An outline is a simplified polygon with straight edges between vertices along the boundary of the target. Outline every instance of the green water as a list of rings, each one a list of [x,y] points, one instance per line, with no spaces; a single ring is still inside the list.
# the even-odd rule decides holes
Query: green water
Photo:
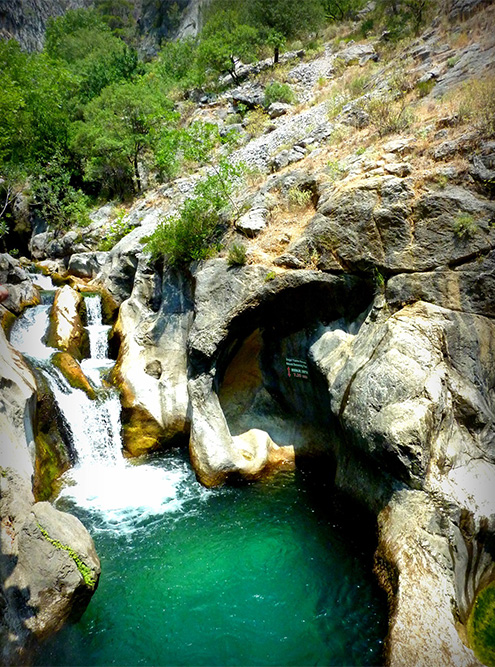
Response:
[[[371,573],[372,554],[350,538],[338,521],[329,488],[317,490],[313,476],[300,472],[279,474],[275,481],[210,491],[200,488],[180,452],[151,463],[155,472],[166,475],[159,484],[168,486],[162,506],[109,512],[94,507],[94,499],[84,508],[65,498],[62,504],[80,517],[92,534],[103,566],[99,587],[80,622],[63,630],[37,657],[37,665],[255,665],[381,665],[383,641],[387,628],[385,600]],[[353,525],[354,533],[362,534],[359,524]]]

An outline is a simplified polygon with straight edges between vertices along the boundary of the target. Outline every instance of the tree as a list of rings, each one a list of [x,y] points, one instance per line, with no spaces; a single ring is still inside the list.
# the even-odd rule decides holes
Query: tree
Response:
[[[323,24],[325,17],[321,0],[248,0],[251,22],[259,26],[264,42],[272,47],[274,51],[274,63],[278,62],[279,52],[286,40],[302,36],[318,29]]]
[[[86,180],[100,182],[104,190],[111,194],[125,195],[128,190],[141,191],[140,163],[152,150],[157,138],[159,128],[173,117],[171,106],[156,86],[152,86],[146,78],[142,77],[135,82],[116,84],[106,87],[99,96],[91,101],[84,110],[84,120],[74,124],[75,128],[72,145],[83,161]]]
[[[96,11],[80,9],[67,12],[64,16],[49,20],[46,36],[45,52],[52,58],[63,63],[77,78],[79,85],[78,97],[84,104],[100,93],[104,88],[112,83],[130,79],[139,71],[138,53],[113,34],[108,24]]]
[[[251,25],[240,22],[238,12],[231,9],[222,9],[212,15],[203,29],[198,58],[203,67],[209,67],[219,74],[228,73],[237,84],[239,82],[236,71],[236,66],[239,59],[249,62],[256,56],[256,47],[259,41],[257,29]]]

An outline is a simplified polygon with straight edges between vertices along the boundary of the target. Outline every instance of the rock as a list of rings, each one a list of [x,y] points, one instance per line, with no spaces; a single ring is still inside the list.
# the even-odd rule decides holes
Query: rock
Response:
[[[291,108],[291,105],[278,102],[274,102],[268,107],[267,112],[271,119],[277,118],[282,116],[288,113]]]
[[[264,208],[255,208],[242,215],[236,223],[236,228],[243,232],[247,236],[252,238],[264,230],[267,226],[268,209]]]
[[[247,84],[230,92],[230,98],[235,106],[243,105],[249,109],[254,109],[257,107],[262,107],[264,103],[264,87],[258,84]]]
[[[394,275],[388,280],[386,288],[386,299],[394,307],[417,300],[427,301],[436,305],[458,311],[495,318],[495,305],[493,299],[495,287],[495,252],[491,251],[488,255],[452,268],[440,267],[431,272],[424,272]]]
[[[73,388],[80,389],[86,393],[91,400],[97,397],[94,389],[84,374],[79,364],[73,356],[67,352],[57,352],[52,356],[51,361],[54,366],[58,368]]]
[[[322,188],[316,215],[307,226],[300,238],[290,245],[285,254],[292,256],[307,266],[312,263],[312,255],[316,255],[318,268],[329,271],[350,270],[369,271],[377,266],[395,273],[410,271],[429,271],[440,265],[468,261],[477,253],[486,253],[492,248],[495,237],[490,221],[495,213],[495,205],[460,187],[449,186],[440,191],[426,191],[413,203],[410,180],[387,175],[344,184],[337,191],[333,188]],[[458,226],[460,215],[473,223],[467,236]]]
[[[57,348],[63,351],[68,352],[77,359],[85,358],[88,344],[88,333],[84,328],[79,314],[84,302],[81,294],[77,292],[66,284],[62,289],[57,290],[50,316],[50,321],[47,333],[47,342],[48,346]]]
[[[92,278],[97,275],[107,259],[107,252],[87,252],[83,253],[75,253],[70,257],[67,271],[71,274],[81,278]]]
[[[411,166],[407,163],[388,163],[383,166],[386,172],[403,178],[411,174],[412,170]]]
[[[165,270],[162,280],[143,262],[137,274],[131,297],[122,304],[115,328],[121,340],[118,359],[113,373],[114,381],[122,392],[124,431],[124,446],[132,455],[138,455],[185,437],[189,431],[189,402],[187,388],[187,338],[192,322],[193,312],[187,279],[179,273]]]
[[[18,315],[28,306],[36,305],[40,302],[39,290],[34,286],[30,277],[18,260],[3,252],[0,256],[0,284],[6,286],[8,290],[8,298],[2,302],[4,307],[14,314]]]
[[[472,157],[469,173],[481,191],[491,197],[495,194],[495,144],[492,149],[487,148],[486,151]]]
[[[347,44],[345,48],[337,54],[337,57],[342,60],[348,66],[356,64],[362,66],[370,60],[378,61],[378,56],[372,44],[356,44],[351,41]]]
[[[19,532],[12,536],[16,543],[17,559],[10,564],[11,573],[7,572],[4,581],[4,592],[10,624],[11,639],[14,634],[18,656],[23,657],[24,652],[19,650],[19,644],[24,650],[37,641],[41,641],[58,631],[68,620],[77,621],[83,613],[97,586],[100,573],[100,564],[91,538],[82,524],[76,517],[56,510],[47,502],[33,504]]]
[[[352,102],[345,105],[340,113],[337,117],[337,119],[344,124],[360,129],[369,125],[369,115],[362,107],[359,102]]]
[[[0,465],[4,468],[9,468],[16,471],[26,480],[30,480],[34,472],[35,445],[34,441],[33,422],[36,403],[36,384],[35,379],[20,353],[10,346],[2,329],[0,328],[0,439]]]
[[[402,491],[395,494],[388,506],[379,516],[379,526],[380,534],[377,561],[380,565],[383,560],[395,570],[398,582],[385,578],[385,585],[394,590],[394,611],[387,641],[390,649],[388,665],[400,667],[437,665],[441,667],[470,667],[479,664],[472,651],[463,644],[459,635],[451,606],[456,594],[449,540],[443,535],[445,521],[430,498],[418,491]]]
[[[269,167],[273,173],[293,163],[301,160],[306,156],[306,151],[303,146],[296,145],[291,149],[284,149],[274,156],[269,162]]]

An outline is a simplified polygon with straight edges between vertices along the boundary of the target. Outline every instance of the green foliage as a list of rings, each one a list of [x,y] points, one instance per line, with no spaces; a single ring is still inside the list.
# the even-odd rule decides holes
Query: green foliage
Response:
[[[431,92],[435,85],[434,77],[426,81],[420,81],[416,84],[416,88],[418,92],[418,96],[421,98],[425,97]]]
[[[138,61],[137,52],[128,46],[111,32],[110,28],[96,11],[79,9],[69,11],[63,16],[49,20],[46,36],[46,52],[50,57],[64,62],[77,79],[79,86],[78,97],[83,103],[91,100],[110,84],[129,79],[138,71]]]
[[[311,191],[306,189],[302,189],[296,186],[292,186],[288,192],[288,196],[289,206],[292,208],[306,208],[310,204],[312,199],[312,195]]]
[[[492,582],[477,595],[468,620],[467,627],[467,631],[470,645],[478,659],[485,665],[491,667],[495,667],[495,582]]]
[[[281,83],[275,81],[266,86],[264,93],[264,106],[269,107],[271,103],[277,102],[289,104],[293,104],[296,100],[294,93],[288,84]]]
[[[276,274],[275,271],[271,271],[267,273],[264,279],[265,282],[268,282],[275,279],[276,278]]]
[[[162,127],[176,118],[169,102],[160,94],[160,90],[143,77],[134,82],[129,82],[106,87],[99,96],[90,102],[85,108],[84,121],[74,122],[73,148],[80,155],[86,180],[98,182],[104,194],[123,196],[129,192],[141,191],[140,161],[148,157],[157,141]]]
[[[44,218],[51,221],[54,226],[59,229],[69,229],[72,225],[79,226],[87,226],[90,222],[88,211],[89,205],[88,197],[83,192],[72,185],[70,167],[63,156],[57,153],[49,163],[39,170],[32,182],[31,191],[33,202],[38,208]]]
[[[212,16],[203,29],[201,41],[198,50],[198,61],[206,69],[210,69],[218,75],[230,74],[234,81],[238,82],[236,67],[238,58],[246,62],[253,60],[256,54],[256,47],[258,40],[258,30],[253,26],[240,23],[237,12],[233,10],[223,10]]]
[[[263,108],[258,106],[253,110],[248,112],[246,119],[245,128],[250,135],[254,137],[260,136],[265,130],[270,121],[270,117]]]
[[[454,221],[454,232],[457,237],[462,240],[466,240],[474,236],[478,229],[478,226],[474,218],[471,214],[465,213],[457,216]]]
[[[149,239],[145,248],[155,259],[164,256],[167,263],[172,266],[183,267],[193,261],[207,258],[218,241],[221,230],[219,212],[227,206],[230,201],[230,195],[234,187],[234,179],[239,178],[243,169],[222,161],[216,171],[197,184],[193,196],[186,200],[178,214],[169,217],[162,221]]]
[[[341,164],[338,160],[330,160],[327,164],[326,172],[330,178],[331,181],[334,182],[340,178],[343,174],[345,170]]]
[[[100,241],[99,246],[99,250],[104,251],[109,251],[123,238],[132,231],[136,227],[129,220],[125,220],[126,212],[125,208],[118,208],[116,212],[116,217],[106,234],[105,238]]]
[[[176,86],[182,89],[200,87],[205,83],[206,79],[204,71],[198,64],[198,45],[197,41],[191,38],[187,39],[164,43],[158,55],[156,62],[152,65],[151,70],[156,72],[164,83],[166,87],[170,88]]]
[[[94,588],[96,584],[96,580],[90,567],[86,565],[77,552],[69,546],[63,544],[58,540],[51,538],[46,530],[38,522],[37,524],[39,529],[44,538],[57,549],[60,550],[66,551],[76,565],[86,585],[91,588]]]
[[[233,243],[230,247],[228,251],[227,261],[229,266],[244,266],[247,261],[247,253],[245,245],[240,243]]]

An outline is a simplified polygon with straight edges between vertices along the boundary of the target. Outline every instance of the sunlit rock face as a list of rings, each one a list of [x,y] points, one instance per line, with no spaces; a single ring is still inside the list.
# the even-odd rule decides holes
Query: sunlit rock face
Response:
[[[18,40],[22,48],[28,51],[42,50],[46,26],[49,18],[60,16],[69,10],[84,8],[89,8],[94,4],[93,0],[0,0],[0,36],[7,39],[12,38]],[[158,3],[147,0],[137,0],[133,3],[134,9],[134,17],[138,24],[143,41],[143,48],[152,53],[157,51],[159,39],[193,36],[197,34],[201,24],[201,9],[208,0],[163,0]]]

